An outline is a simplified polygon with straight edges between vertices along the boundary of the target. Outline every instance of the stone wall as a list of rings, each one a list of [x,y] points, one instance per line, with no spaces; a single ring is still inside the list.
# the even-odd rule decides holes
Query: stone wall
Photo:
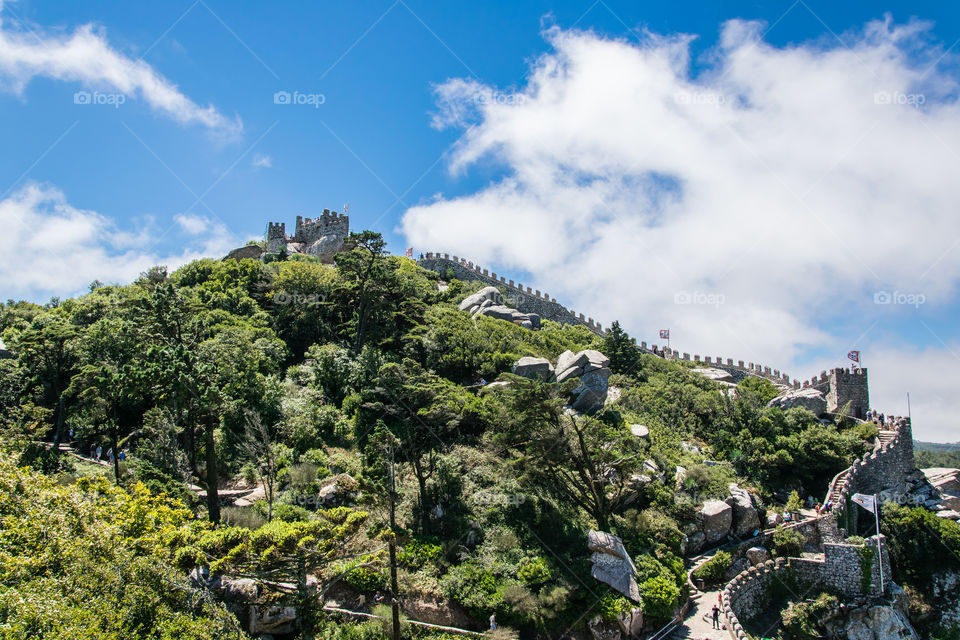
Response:
[[[566,308],[548,294],[505,278],[462,258],[448,254],[428,253],[417,262],[422,267],[444,275],[449,268],[455,278],[465,281],[477,280],[506,290],[506,305],[525,313],[537,313],[541,318],[564,324],[583,325],[599,335],[603,335],[605,331],[601,325],[593,319]]]
[[[676,350],[665,348],[658,351],[654,345],[654,352],[661,353],[669,359],[685,360],[728,371],[736,376],[737,373],[744,374],[740,378],[749,376],[766,378],[777,384],[798,388],[802,385],[799,380],[790,378],[787,374],[767,366],[747,361],[728,358],[706,356],[702,357],[697,354],[682,353]],[[646,350],[646,342],[641,342],[641,347]]]
[[[810,386],[822,392],[827,401],[827,412],[834,413],[839,411],[850,402],[850,416],[860,419],[865,418],[866,411],[870,408],[867,369],[854,369],[836,368],[829,371],[822,371],[819,378],[814,378],[808,383],[804,381],[803,387]]]
[[[324,209],[321,216],[313,218],[296,217],[295,233],[291,236],[286,234],[285,223],[279,222],[268,222],[266,236],[266,251],[270,253],[276,253],[288,243],[300,243],[307,246],[326,236],[335,236],[345,239],[349,234],[349,216],[328,209]]]
[[[337,235],[345,238],[349,232],[349,215],[342,215],[335,211],[332,212],[328,209],[324,209],[321,216],[313,219],[297,216],[295,233],[291,241],[307,244],[311,244],[324,236]]]
[[[866,539],[865,545],[874,550],[870,568],[871,575],[868,589],[864,592],[863,567],[860,546],[842,543],[825,543],[823,558],[779,558],[745,570],[728,583],[721,593],[721,605],[728,632],[736,640],[745,640],[749,638],[742,625],[742,621],[748,621],[768,608],[774,581],[779,579],[790,592],[798,588],[802,593],[814,596],[819,591],[827,591],[849,597],[880,594],[880,563],[875,554],[879,543],[883,550],[883,582],[886,590],[892,582],[889,559],[883,536]]]
[[[875,494],[890,490],[900,494],[905,490],[906,478],[915,468],[913,449],[912,427],[909,418],[904,418],[897,428],[892,438],[885,442],[881,442],[871,451],[854,461],[853,465],[836,476],[831,483],[825,501],[835,502],[839,507],[844,507],[849,497],[856,493]]]

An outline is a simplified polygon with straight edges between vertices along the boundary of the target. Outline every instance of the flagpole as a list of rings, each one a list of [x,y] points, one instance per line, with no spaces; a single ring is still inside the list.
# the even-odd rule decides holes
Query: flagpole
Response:
[[[880,583],[881,595],[883,595],[884,591],[883,563],[882,558],[882,543],[881,534],[879,526],[879,517],[880,505],[877,494],[874,494],[874,509],[876,521],[877,539],[877,546],[879,561]]]

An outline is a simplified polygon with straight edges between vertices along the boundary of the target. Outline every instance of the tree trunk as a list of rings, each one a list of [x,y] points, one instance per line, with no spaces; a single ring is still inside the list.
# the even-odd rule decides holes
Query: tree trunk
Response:
[[[426,482],[420,460],[415,458],[413,465],[418,484],[418,498],[420,517],[420,525],[421,533],[425,534],[428,533],[429,518],[428,517],[428,509],[426,505],[427,493]]]
[[[218,492],[218,466],[214,438],[214,421],[208,420],[205,425],[205,452],[206,464],[207,498],[208,515],[210,522],[217,524],[220,520],[220,512]]]
[[[400,627],[399,602],[398,598],[399,592],[397,570],[396,535],[396,521],[395,517],[396,505],[395,483],[393,453],[391,447],[390,488],[390,523],[391,533],[389,550],[391,585],[392,599],[391,597],[392,609],[392,640],[400,640]]]

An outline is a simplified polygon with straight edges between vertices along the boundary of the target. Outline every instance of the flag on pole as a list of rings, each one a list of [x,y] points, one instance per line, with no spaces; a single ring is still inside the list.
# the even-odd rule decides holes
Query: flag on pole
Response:
[[[659,337],[662,339],[669,339],[670,337],[670,330],[668,329],[661,329],[659,332]]]
[[[413,248],[407,248],[405,252],[405,256],[408,257],[412,258],[413,256]]]
[[[855,493],[851,498],[852,501],[869,511],[876,514],[876,496],[858,493]]]
[[[847,357],[852,361],[858,363],[860,362],[860,350],[852,350],[848,352]]]

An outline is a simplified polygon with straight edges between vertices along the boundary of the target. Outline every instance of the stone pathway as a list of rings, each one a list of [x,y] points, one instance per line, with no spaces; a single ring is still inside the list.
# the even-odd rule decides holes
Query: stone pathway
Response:
[[[719,590],[715,590],[701,593],[699,598],[692,602],[687,615],[680,627],[678,627],[670,637],[674,639],[709,640],[731,640],[728,631],[714,629],[712,623],[712,608],[718,601]]]

